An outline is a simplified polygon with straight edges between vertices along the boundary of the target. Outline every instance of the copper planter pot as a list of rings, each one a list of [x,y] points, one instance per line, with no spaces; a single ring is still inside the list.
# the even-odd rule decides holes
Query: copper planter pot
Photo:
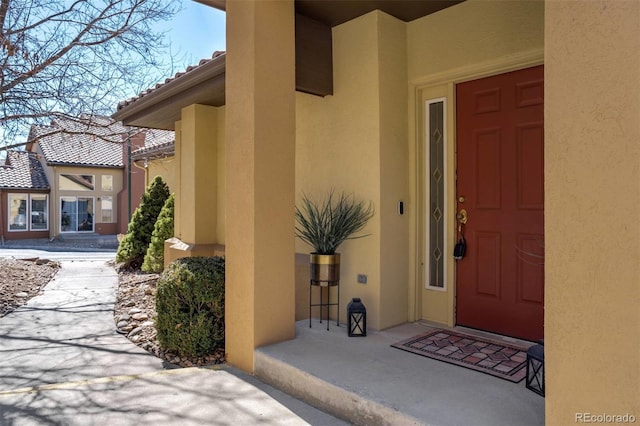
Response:
[[[310,277],[311,285],[330,286],[334,286],[339,284],[340,276],[340,254],[338,253],[331,255],[325,255],[314,253],[310,253]]]

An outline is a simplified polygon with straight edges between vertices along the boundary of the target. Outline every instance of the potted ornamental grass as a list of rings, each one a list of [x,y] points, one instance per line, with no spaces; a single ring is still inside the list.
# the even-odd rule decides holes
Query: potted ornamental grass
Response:
[[[300,206],[296,206],[295,216],[296,220],[296,236],[312,247],[313,251],[310,255],[310,277],[312,285],[331,286],[339,284],[340,274],[340,253],[335,252],[345,240],[361,238],[369,234],[357,235],[374,215],[374,210],[371,202],[357,201],[354,195],[336,194],[332,189],[323,200],[318,202],[303,194]]]

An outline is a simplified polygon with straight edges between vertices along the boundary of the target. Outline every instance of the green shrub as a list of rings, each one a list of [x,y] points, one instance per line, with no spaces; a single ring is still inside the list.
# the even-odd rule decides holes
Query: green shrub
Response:
[[[147,250],[141,269],[146,272],[151,272],[160,273],[164,268],[164,241],[173,237],[174,229],[174,201],[175,197],[172,193],[164,204],[155,224],[150,243]]]
[[[224,259],[220,257],[191,257],[176,260],[165,269],[158,280],[156,295],[156,327],[160,344],[166,350],[173,350],[181,356],[203,356],[211,353],[218,348],[224,348],[224,308],[225,280]]]
[[[169,189],[160,176],[156,176],[146,190],[142,197],[140,205],[136,209],[128,226],[127,233],[121,241],[116,254],[116,261],[124,263],[127,267],[139,267],[142,263],[147,250],[150,243],[156,220],[165,202],[169,196]]]

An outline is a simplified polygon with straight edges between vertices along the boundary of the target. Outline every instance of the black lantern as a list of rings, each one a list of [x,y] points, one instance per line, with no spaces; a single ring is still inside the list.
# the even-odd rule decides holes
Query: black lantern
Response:
[[[362,303],[360,298],[353,298],[351,302],[347,305],[348,327],[348,337],[362,336],[366,336],[366,308]]]
[[[544,397],[545,395],[545,382],[544,359],[544,348],[543,344],[538,344],[530,347],[527,351],[526,378],[526,387],[536,393]]]

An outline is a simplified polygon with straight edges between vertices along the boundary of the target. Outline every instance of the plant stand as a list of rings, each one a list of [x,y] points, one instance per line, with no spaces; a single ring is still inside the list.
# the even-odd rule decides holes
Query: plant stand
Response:
[[[327,330],[329,330],[329,310],[331,306],[336,306],[336,325],[339,326],[339,302],[340,298],[339,285],[339,281],[323,281],[310,280],[309,301],[309,317],[310,329],[312,326],[312,307],[320,307],[320,323],[322,323],[323,317],[323,307],[326,311],[326,316]],[[320,303],[312,303],[312,288],[315,286],[320,288]],[[337,288],[337,302],[332,304],[330,296],[332,286]],[[324,303],[323,292],[326,287],[327,298],[326,303]]]

